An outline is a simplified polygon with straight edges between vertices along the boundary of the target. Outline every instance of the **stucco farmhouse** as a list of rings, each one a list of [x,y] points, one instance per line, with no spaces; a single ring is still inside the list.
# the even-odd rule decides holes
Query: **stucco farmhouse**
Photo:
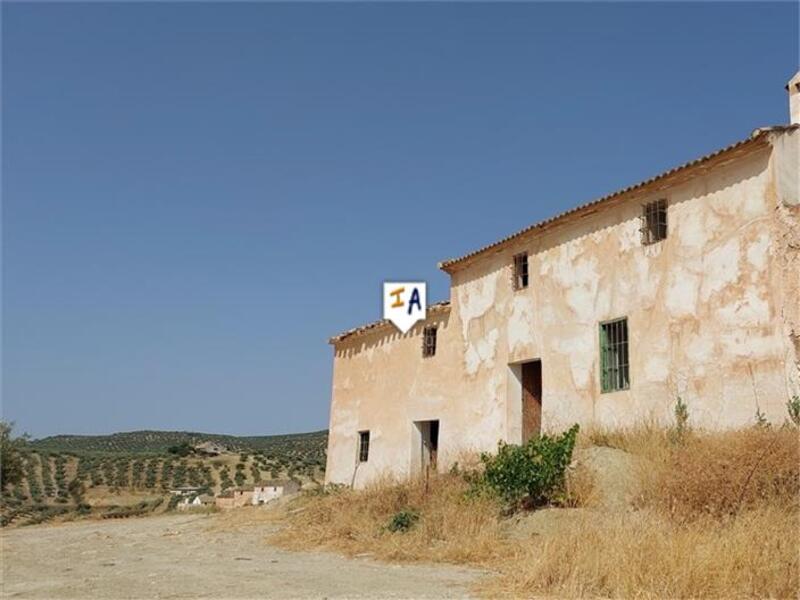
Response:
[[[576,422],[614,427],[651,419],[670,420],[677,397],[687,402],[693,424],[711,428],[736,427],[753,421],[756,412],[782,423],[787,399],[800,391],[800,89],[800,73],[789,82],[791,125],[760,128],[739,142],[534,225],[470,253],[438,265],[451,277],[450,300],[428,307],[427,319],[403,335],[387,322],[379,321],[333,336],[334,364],[326,481],[360,487],[381,475],[412,476],[430,468],[447,469],[463,451],[494,449],[499,439],[518,444],[543,430],[560,429]]]

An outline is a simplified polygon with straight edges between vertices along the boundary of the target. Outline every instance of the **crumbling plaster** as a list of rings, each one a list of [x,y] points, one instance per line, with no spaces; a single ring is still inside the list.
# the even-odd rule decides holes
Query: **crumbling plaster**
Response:
[[[693,424],[714,428],[735,427],[753,421],[757,410],[779,423],[785,416],[785,400],[798,386],[798,345],[800,338],[800,231],[798,227],[797,162],[799,132],[781,134],[734,160],[722,161],[684,177],[630,193],[611,204],[531,234],[479,256],[451,272],[451,309],[434,317],[439,327],[436,356],[421,358],[421,323],[405,335],[379,330],[336,344],[327,480],[359,486],[382,475],[410,476],[415,452],[414,420],[440,419],[439,466],[446,469],[463,450],[492,450],[501,439],[517,443],[522,438],[518,364],[535,358],[543,361],[543,429],[557,430],[575,423],[617,426],[653,419],[669,421],[678,396],[687,402]],[[601,394],[599,375],[599,322],[627,316],[630,340],[631,381],[629,390]],[[662,198],[668,199],[669,234],[666,240],[650,246],[641,245],[639,229],[642,203]],[[516,292],[511,285],[512,257],[521,251],[529,254],[530,285]],[[357,431],[371,430],[370,460],[356,467]]]

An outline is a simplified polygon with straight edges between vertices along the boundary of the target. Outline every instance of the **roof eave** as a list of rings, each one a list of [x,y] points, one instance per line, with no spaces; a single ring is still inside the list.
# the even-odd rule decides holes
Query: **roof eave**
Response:
[[[502,239],[459,257],[438,262],[438,269],[450,274],[493,251],[498,251],[529,233],[566,222],[598,207],[635,192],[640,192],[651,186],[678,175],[699,167],[713,160],[735,151],[741,151],[751,146],[755,147],[766,141],[768,134],[798,129],[798,124],[756,128],[748,137],[723,148],[682,164],[649,178],[568,210],[552,217],[533,224]]]
[[[359,337],[368,333],[377,332],[384,328],[391,326],[391,322],[385,319],[381,319],[358,327],[353,328],[335,336],[329,338],[328,343],[335,346],[344,341],[354,337]],[[450,309],[450,301],[442,301],[431,305],[427,309],[428,314],[442,312]]]

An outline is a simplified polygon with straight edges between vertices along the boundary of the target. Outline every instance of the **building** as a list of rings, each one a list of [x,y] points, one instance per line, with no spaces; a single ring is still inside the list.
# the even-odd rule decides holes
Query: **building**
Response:
[[[798,188],[800,149],[800,73],[789,82],[791,125],[761,128],[739,142],[541,222],[439,266],[450,276],[450,300],[429,307],[427,318],[403,336],[388,322],[378,321],[334,336],[333,381],[326,482],[360,486],[383,474],[404,477],[450,466],[462,451],[495,449],[499,439],[518,444],[545,430],[559,430],[575,423],[616,427],[647,420],[671,421],[678,396],[687,403],[692,424],[710,428],[730,428],[752,423],[757,412],[778,423],[785,419],[787,398],[800,393],[800,207]]]
[[[226,452],[227,449],[222,445],[218,443],[210,441],[206,441],[192,446],[196,454],[210,457],[217,456]]]
[[[300,489],[300,484],[296,481],[287,479],[281,480],[269,480],[257,483],[253,488],[252,505],[262,505],[281,497],[298,493]]]
[[[181,500],[178,502],[177,507],[180,510],[184,510],[207,507],[214,506],[215,504],[215,499],[213,496],[206,494],[199,494],[194,496],[183,496]]]
[[[224,509],[237,508],[253,504],[253,497],[254,493],[252,487],[237,487],[223,492],[216,496],[215,501],[217,508]]]
[[[265,504],[281,497],[296,494],[300,489],[300,485],[297,481],[288,479],[266,480],[250,486],[239,487],[223,492],[216,497],[216,506],[222,509],[235,508],[252,505],[256,506]]]

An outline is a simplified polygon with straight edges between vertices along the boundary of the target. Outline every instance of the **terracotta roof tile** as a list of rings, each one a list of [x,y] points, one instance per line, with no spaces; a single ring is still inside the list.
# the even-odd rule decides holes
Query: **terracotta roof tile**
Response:
[[[385,319],[381,319],[358,327],[347,330],[330,338],[328,343],[333,344],[341,342],[350,337],[362,334],[381,327],[390,325],[389,321]],[[427,314],[449,310],[450,306],[450,301],[443,301],[427,306]]]

